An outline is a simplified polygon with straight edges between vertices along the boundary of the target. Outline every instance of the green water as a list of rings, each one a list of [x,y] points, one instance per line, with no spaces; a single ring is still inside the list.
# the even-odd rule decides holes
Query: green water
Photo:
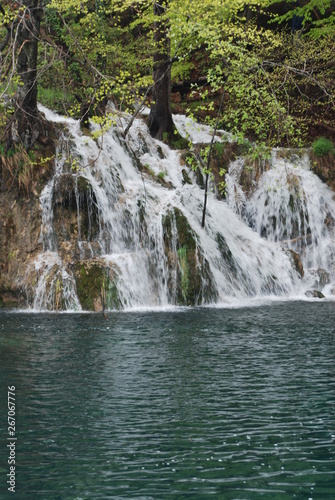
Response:
[[[229,309],[195,309],[172,312],[114,313],[106,320],[100,314],[0,314],[0,423],[0,449],[1,455],[0,498],[35,499],[260,499],[335,499],[335,304],[331,302],[293,302],[251,308]],[[7,492],[7,385],[16,386],[16,494]]]

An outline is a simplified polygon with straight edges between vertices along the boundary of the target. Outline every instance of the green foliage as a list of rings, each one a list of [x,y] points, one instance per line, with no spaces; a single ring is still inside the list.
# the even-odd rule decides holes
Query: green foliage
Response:
[[[303,20],[303,33],[309,37],[316,40],[325,37],[333,36],[335,32],[335,21],[334,4],[333,0],[310,0],[297,7],[293,4],[296,2],[288,2],[288,10],[283,14],[275,17],[272,21],[281,24],[292,20],[293,16],[300,16]],[[281,0],[271,0],[268,3],[269,7],[274,4],[281,3]]]
[[[191,73],[196,67],[194,62],[186,60],[182,57],[177,63],[172,66],[172,79],[175,81],[186,81],[190,79],[191,77]]]
[[[157,178],[160,180],[164,180],[165,176],[166,178],[167,172],[168,171],[161,171],[157,174]]]
[[[273,7],[279,0],[226,0],[168,0],[162,20],[169,24],[168,34],[171,51],[173,83],[185,82],[192,85],[190,91],[186,90],[175,107],[210,125],[214,123],[223,89],[225,96],[220,126],[236,135],[267,146],[302,146],[308,143],[310,135],[320,135],[320,130],[314,131],[321,118],[326,129],[333,126],[335,94],[334,64],[335,40],[334,34],[335,18],[332,0],[309,0],[297,9],[292,2],[280,2],[281,15],[274,15]],[[39,100],[46,106],[79,119],[88,109],[89,117],[105,129],[112,121],[104,118],[106,100],[112,100],[118,108],[132,113],[152,83],[152,54],[160,48],[154,40],[155,19],[152,0],[82,0],[49,0],[45,5],[39,48],[38,64]],[[12,60],[13,46],[2,51],[2,73],[4,82],[0,93],[14,93],[19,80],[14,72],[16,60]],[[294,39],[286,32],[294,14],[304,16],[304,36]],[[1,40],[6,32],[6,25],[16,18],[18,11],[6,4],[0,16]],[[181,149],[188,145],[178,136],[165,139],[171,146]],[[150,91],[145,105],[150,105]]]
[[[316,156],[321,157],[328,155],[330,153],[335,154],[335,151],[333,142],[329,139],[322,137],[319,138],[313,142],[312,147],[313,152]]]
[[[214,144],[215,152],[221,156],[223,155],[224,149],[224,144],[220,142],[215,142]]]

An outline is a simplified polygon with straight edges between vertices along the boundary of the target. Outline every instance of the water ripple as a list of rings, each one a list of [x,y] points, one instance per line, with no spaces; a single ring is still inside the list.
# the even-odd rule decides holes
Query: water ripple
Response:
[[[20,498],[123,499],[202,499],[208,496],[217,499],[335,499],[335,411],[334,328],[335,310],[332,304],[293,304],[285,303],[259,308],[235,310],[192,309],[188,312],[112,314],[107,322],[97,315],[0,315],[1,387],[16,384],[18,405],[18,439],[20,443],[20,460],[18,466]]]

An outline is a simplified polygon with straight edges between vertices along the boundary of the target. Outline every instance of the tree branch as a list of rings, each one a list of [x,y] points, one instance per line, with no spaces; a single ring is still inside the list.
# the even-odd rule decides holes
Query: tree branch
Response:
[[[202,221],[201,225],[203,229],[205,225],[205,220],[207,204],[208,190],[209,172],[209,168],[212,150],[213,144],[219,121],[219,119],[223,105],[224,98],[225,94],[225,89],[223,89],[220,105],[218,112],[216,123],[213,132],[208,155],[207,164],[205,183],[205,189],[204,202],[202,220]]]
[[[7,32],[3,41],[1,42],[0,47],[0,52],[2,52],[8,44],[10,39],[10,31],[7,27]]]

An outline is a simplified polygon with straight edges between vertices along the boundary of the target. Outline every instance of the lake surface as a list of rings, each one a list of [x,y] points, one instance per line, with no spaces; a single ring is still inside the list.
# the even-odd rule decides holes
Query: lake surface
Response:
[[[107,320],[97,314],[50,314],[0,313],[0,423],[1,471],[0,498],[13,498],[7,490],[7,386],[16,385],[16,499],[22,499],[229,499],[335,499],[335,302],[288,302],[233,309],[215,309],[207,308],[165,312],[110,313]]]

